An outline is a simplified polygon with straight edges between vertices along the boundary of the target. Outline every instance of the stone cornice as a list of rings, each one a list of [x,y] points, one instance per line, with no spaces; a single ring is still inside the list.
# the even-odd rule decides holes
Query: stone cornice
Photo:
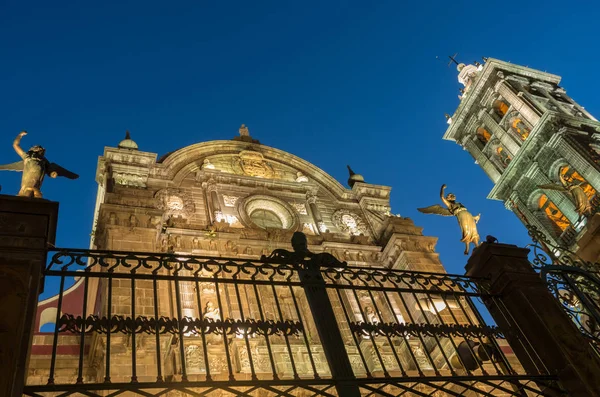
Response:
[[[482,91],[490,84],[493,77],[498,71],[534,79],[555,85],[560,82],[562,77],[517,65],[491,58],[489,58],[473,84],[459,105],[452,118],[452,122],[443,135],[443,139],[456,141],[460,134],[463,124],[468,118],[473,109],[476,109],[479,102],[479,98]]]

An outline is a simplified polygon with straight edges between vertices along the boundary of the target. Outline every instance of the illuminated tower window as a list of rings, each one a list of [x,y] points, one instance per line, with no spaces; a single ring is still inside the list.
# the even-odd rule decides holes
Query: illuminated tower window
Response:
[[[481,127],[477,129],[476,135],[478,139],[483,145],[487,144],[491,138],[491,135],[485,128]]]
[[[568,182],[582,183],[582,187],[587,197],[591,200],[596,194],[596,190],[576,171],[571,167],[569,166],[565,166],[560,169],[560,175]]]
[[[521,118],[517,117],[513,117],[510,121],[510,127],[520,138],[520,139],[524,141],[529,135],[530,134],[530,130],[525,124]]]
[[[559,235],[570,225],[569,221],[553,202],[543,193],[538,200],[538,207],[552,223],[555,229],[556,234]]]
[[[492,106],[495,112],[498,116],[503,117],[508,111],[509,107],[505,102],[500,100],[496,100],[495,102],[494,100],[493,106]]]

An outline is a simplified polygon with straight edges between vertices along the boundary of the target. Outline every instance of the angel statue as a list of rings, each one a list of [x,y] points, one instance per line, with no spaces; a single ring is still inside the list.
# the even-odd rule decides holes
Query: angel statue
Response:
[[[53,178],[61,176],[71,179],[77,179],[78,175],[67,170],[54,163],[50,163],[45,157],[45,149],[38,145],[31,147],[26,153],[19,145],[22,137],[28,133],[23,130],[15,139],[13,143],[13,148],[23,160],[13,163],[4,165],[0,165],[0,170],[22,171],[23,175],[20,190],[17,196],[42,198],[42,194],[40,190],[44,178],[46,174]]]
[[[568,180],[565,179],[562,173],[559,173],[559,177],[561,184],[550,183],[550,184],[541,185],[537,186],[542,189],[555,190],[569,193],[574,202],[576,211],[579,215],[579,222],[586,215],[591,215],[591,203],[583,188],[583,186],[588,182],[582,181],[575,181],[573,177]]]
[[[455,216],[457,219],[462,232],[462,237],[461,242],[466,243],[466,248],[464,254],[468,256],[470,244],[471,243],[478,247],[480,238],[479,236],[476,225],[480,218],[479,214],[474,218],[461,203],[457,202],[454,194],[448,193],[446,197],[444,197],[444,193],[446,186],[445,184],[441,186],[440,197],[447,208],[445,208],[438,204],[423,208],[418,208],[418,211],[428,214],[435,214],[445,216]]]

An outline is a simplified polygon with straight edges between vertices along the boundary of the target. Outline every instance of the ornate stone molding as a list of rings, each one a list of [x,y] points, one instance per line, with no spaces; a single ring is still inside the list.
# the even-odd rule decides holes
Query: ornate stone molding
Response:
[[[271,164],[266,161],[262,153],[249,150],[242,150],[239,155],[234,157],[233,160],[232,167],[235,173],[250,176],[266,178],[272,178],[275,176],[275,172]]]
[[[360,216],[354,212],[346,209],[339,209],[332,214],[332,220],[335,226],[343,232],[345,233],[349,233],[353,235],[368,234],[368,229],[366,224]]]
[[[168,188],[158,191],[155,195],[155,204],[156,208],[163,210],[168,214],[176,216],[181,216],[188,217],[195,212],[195,207],[193,199],[190,193],[182,189]]]

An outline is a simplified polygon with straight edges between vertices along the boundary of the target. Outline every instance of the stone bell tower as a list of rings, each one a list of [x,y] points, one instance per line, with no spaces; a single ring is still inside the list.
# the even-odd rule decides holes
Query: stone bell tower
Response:
[[[468,151],[478,164],[495,184],[488,199],[500,200],[526,224],[534,225],[555,243],[577,249],[585,245],[583,237],[594,222],[590,222],[600,203],[597,192],[600,188],[600,123],[580,105],[567,95],[565,89],[559,86],[561,77],[544,72],[485,57],[483,65],[477,62],[473,65],[457,64],[458,80],[462,85],[459,106],[452,116],[446,115],[449,127],[442,138],[454,141]]]

